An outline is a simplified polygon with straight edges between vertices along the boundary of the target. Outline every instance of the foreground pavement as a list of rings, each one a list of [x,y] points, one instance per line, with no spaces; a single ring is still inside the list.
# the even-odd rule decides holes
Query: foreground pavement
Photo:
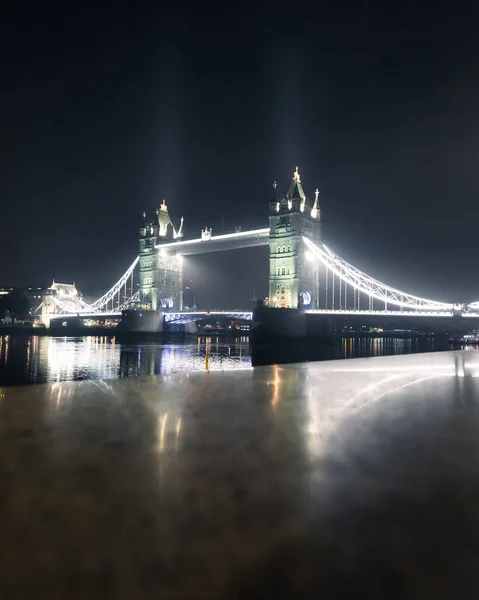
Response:
[[[72,382],[0,389],[0,597],[5,599],[150,598],[358,598],[461,598],[479,593],[479,352],[439,353],[266,367],[236,371],[105,381]]]

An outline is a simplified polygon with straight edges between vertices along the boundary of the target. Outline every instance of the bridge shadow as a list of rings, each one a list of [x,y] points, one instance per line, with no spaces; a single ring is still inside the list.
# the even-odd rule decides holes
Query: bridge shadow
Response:
[[[340,347],[335,343],[327,345],[302,344],[282,343],[273,343],[269,344],[251,342],[251,349],[252,365],[256,366],[276,364],[299,363],[303,362],[333,360],[341,357]]]
[[[334,360],[346,358],[355,358],[418,353],[450,350],[450,345],[445,338],[424,336],[412,337],[383,337],[360,336],[356,337],[340,337],[318,342],[277,341],[273,342],[251,340],[251,354],[253,366]]]

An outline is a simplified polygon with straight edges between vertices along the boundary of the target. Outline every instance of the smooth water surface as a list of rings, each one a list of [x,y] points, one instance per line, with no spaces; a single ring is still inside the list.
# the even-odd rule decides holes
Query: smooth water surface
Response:
[[[56,337],[6,335],[0,337],[0,385],[53,382],[88,379],[111,379],[162,374],[182,373],[250,368],[252,364],[252,354],[248,337],[232,339],[217,337],[192,339],[169,343],[140,340],[136,343],[119,343],[114,336]],[[318,349],[314,347],[300,348],[296,345],[285,346],[278,355],[278,347],[262,349],[261,354],[255,364],[287,363],[302,360],[318,360],[403,354],[436,350],[434,340],[372,338],[368,339],[341,339],[334,347]]]
[[[143,340],[137,343],[118,343],[114,336],[56,337],[29,337],[1,336],[0,341],[0,385],[29,383],[52,382],[87,379],[110,379],[182,372],[244,368],[251,368],[251,358],[249,350],[249,339],[239,338],[233,341],[226,341],[216,338],[204,338],[186,343],[163,343]]]

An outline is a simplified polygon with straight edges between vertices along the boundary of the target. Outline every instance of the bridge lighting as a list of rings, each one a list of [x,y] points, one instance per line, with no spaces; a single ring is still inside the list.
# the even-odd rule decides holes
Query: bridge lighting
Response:
[[[312,252],[308,250],[305,253],[306,260],[311,261],[315,260],[314,259],[314,256]]]
[[[160,256],[164,257],[167,256],[167,250],[166,252],[165,248],[160,248]]]
[[[183,261],[183,255],[181,254],[177,254],[176,256],[179,263],[181,264]]]
[[[412,309],[416,311],[421,310],[437,310],[442,312],[451,311],[454,305],[430,300],[404,293],[377,280],[360,271],[339,257],[323,244],[316,246],[307,238],[303,236],[303,240],[306,245],[323,264],[336,276],[346,283],[366,294],[370,297],[375,298],[388,304]]]
[[[209,238],[213,241],[219,241],[224,240],[257,237],[265,240],[265,244],[267,246],[270,229],[269,227],[260,229],[248,231],[243,231],[227,234],[216,235]],[[165,247],[166,249],[183,247],[187,247],[191,245],[197,244],[202,241],[202,238],[197,238],[195,239],[170,242],[163,244],[159,244],[155,245],[155,248]],[[212,233],[211,229],[208,233]]]

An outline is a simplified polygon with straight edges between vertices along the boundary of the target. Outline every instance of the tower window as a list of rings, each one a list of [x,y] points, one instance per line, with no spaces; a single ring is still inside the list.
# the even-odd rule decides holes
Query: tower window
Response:
[[[281,275],[281,270],[279,267],[277,270],[277,274],[280,275]]]
[[[288,245],[287,250],[287,252],[291,252],[291,247],[292,246]]]
[[[281,246],[278,246],[277,249],[277,253],[281,253],[282,249],[281,251]]]
[[[281,274],[284,275],[286,274],[286,269],[283,267],[281,270]]]

